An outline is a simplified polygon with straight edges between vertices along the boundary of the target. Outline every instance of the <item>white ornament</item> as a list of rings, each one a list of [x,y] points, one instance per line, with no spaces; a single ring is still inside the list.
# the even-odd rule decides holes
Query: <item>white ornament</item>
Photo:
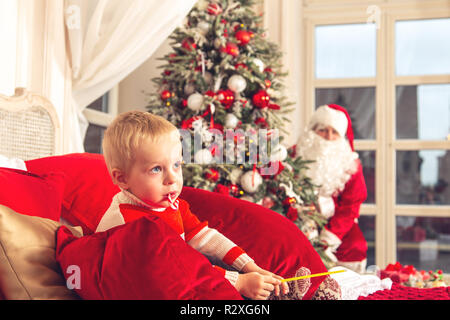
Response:
[[[197,164],[209,164],[212,162],[213,158],[212,154],[211,153],[208,149],[201,149],[196,152],[194,156],[194,162]]]
[[[279,144],[278,144],[271,153],[271,158],[270,156],[271,161],[284,161],[286,158],[288,154],[287,150],[283,145]]]
[[[197,25],[197,27],[200,33],[204,36],[207,34],[210,28],[210,24],[205,21],[200,21]]]
[[[246,171],[242,176],[240,180],[240,184],[241,184],[243,190],[249,193],[253,193],[256,192],[259,187],[262,183],[263,181],[261,176],[258,172],[254,171]]]
[[[228,88],[234,92],[239,93],[245,90],[247,84],[245,78],[240,75],[234,75],[230,77],[227,83]]]
[[[186,95],[190,95],[194,93],[195,91],[195,86],[191,83],[187,83],[189,84],[186,84],[184,88],[184,92]]]
[[[254,59],[253,59],[252,63],[256,65],[261,73],[264,71],[264,64],[260,59],[256,58]]]
[[[239,120],[234,114],[230,113],[226,115],[225,122],[225,128],[229,128],[232,129],[236,128],[237,124],[238,124]]]
[[[199,111],[203,105],[204,98],[199,92],[191,94],[188,98],[187,103],[188,108],[194,111]]]

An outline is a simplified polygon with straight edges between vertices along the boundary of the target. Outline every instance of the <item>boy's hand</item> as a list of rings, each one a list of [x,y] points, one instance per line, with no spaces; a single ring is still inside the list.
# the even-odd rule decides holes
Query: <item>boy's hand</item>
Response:
[[[266,300],[275,287],[279,286],[281,282],[276,278],[270,275],[263,275],[257,272],[251,272],[243,274],[239,274],[238,278],[236,282],[236,288],[242,295],[251,299],[258,300]]]
[[[279,297],[280,291],[285,295],[289,292],[289,288],[287,283],[285,282],[281,282],[282,278],[281,276],[275,275],[275,274],[260,267],[253,262],[250,262],[246,264],[242,270],[244,272],[257,272],[263,275],[267,276],[271,276],[275,278],[276,279],[280,280],[280,284],[275,286],[275,295]]]

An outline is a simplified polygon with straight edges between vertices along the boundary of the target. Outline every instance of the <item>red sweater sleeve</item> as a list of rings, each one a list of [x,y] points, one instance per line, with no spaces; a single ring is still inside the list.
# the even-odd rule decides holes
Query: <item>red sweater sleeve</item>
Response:
[[[193,238],[196,234],[206,226],[208,226],[208,221],[201,222],[196,215],[195,215],[190,211],[189,204],[185,201],[179,198],[179,208],[183,224],[185,234],[185,238],[187,242]]]
[[[208,227],[208,223],[206,221],[202,222],[189,210],[189,205],[186,201],[179,199],[180,203],[179,208],[183,222],[186,242],[187,242],[195,249],[201,252],[201,253],[214,256],[220,259],[225,263],[234,267],[240,271],[249,261],[254,261],[245,252],[244,250],[232,242],[232,241],[216,230]]]
[[[343,191],[338,196],[335,200],[335,212],[333,216],[325,227],[328,230],[335,234],[341,240],[346,235],[353,225],[355,219],[359,217],[359,212],[361,204],[367,199],[367,191],[361,165],[359,162],[357,171],[354,173],[346,184]]]

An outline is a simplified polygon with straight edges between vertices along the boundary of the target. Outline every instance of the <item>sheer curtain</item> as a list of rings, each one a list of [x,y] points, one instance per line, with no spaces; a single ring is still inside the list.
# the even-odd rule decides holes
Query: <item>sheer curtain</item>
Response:
[[[72,98],[69,112],[71,137],[67,152],[83,152],[83,142],[88,123],[82,112],[88,105],[109,90],[150,57],[152,54],[182,21],[189,12],[197,0],[173,0],[167,1],[149,0],[65,0],[65,22],[68,36],[66,45],[68,58],[72,69]]]

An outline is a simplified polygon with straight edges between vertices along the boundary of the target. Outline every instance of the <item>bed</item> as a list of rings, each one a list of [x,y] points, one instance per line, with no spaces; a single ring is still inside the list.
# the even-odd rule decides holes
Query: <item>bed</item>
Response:
[[[101,233],[93,233],[117,188],[111,181],[102,155],[85,153],[60,155],[59,125],[55,112],[49,100],[19,88],[13,97],[0,96],[0,155],[9,160],[16,159],[11,166],[0,165],[0,298],[15,300],[42,299],[102,299],[239,300],[243,297],[214,269],[206,258],[191,248],[173,231],[157,218],[148,217]],[[181,197],[190,203],[192,211],[245,249],[260,266],[284,277],[292,277],[300,266],[307,267],[313,274],[327,271],[320,258],[306,238],[293,223],[273,211],[243,200],[207,191],[184,187]],[[389,290],[378,291],[361,299],[449,299],[450,294],[447,288],[425,289],[413,292],[405,287],[395,285]],[[303,298],[310,299],[325,277],[311,278],[311,286]]]

